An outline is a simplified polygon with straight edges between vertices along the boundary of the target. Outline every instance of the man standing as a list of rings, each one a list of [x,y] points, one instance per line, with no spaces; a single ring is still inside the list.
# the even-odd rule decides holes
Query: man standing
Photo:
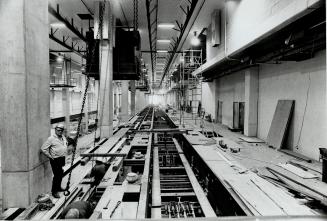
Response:
[[[52,169],[53,173],[52,192],[53,197],[58,198],[60,198],[59,192],[65,190],[61,188],[61,184],[63,176],[63,167],[65,164],[65,157],[67,153],[68,144],[67,140],[63,135],[64,129],[64,125],[62,124],[58,124],[55,128],[55,134],[50,136],[44,144],[42,145],[41,150],[50,160],[50,162]]]

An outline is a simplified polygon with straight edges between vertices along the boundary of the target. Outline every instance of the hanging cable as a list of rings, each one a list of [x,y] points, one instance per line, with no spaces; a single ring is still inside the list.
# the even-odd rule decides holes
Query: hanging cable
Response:
[[[74,167],[73,166],[74,161],[76,153],[77,143],[80,131],[80,129],[82,118],[84,116],[82,116],[84,109],[87,93],[89,85],[90,77],[89,71],[87,69],[86,73],[86,77],[87,76],[84,94],[80,113],[78,122],[77,131],[76,135],[74,139],[74,143],[72,152],[72,156],[70,168]],[[100,35],[100,42],[102,39],[102,31],[103,21],[103,17],[105,6],[106,0],[104,0],[100,9],[99,14],[99,26],[97,36],[96,38],[98,39]],[[70,170],[67,182],[66,188],[64,194],[66,196],[70,195],[70,191],[69,190],[72,172],[72,170]],[[91,58],[93,58],[95,53],[95,48],[97,47],[94,47],[91,53]],[[91,65],[89,66],[92,66],[92,62]],[[88,69],[91,70],[91,69],[92,68]]]

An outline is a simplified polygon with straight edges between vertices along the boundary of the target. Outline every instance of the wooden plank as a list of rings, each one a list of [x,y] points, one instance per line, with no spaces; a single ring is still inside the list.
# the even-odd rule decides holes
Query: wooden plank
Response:
[[[185,170],[189,178],[191,184],[196,195],[200,205],[205,217],[216,217],[216,215],[207,198],[202,188],[198,182],[186,158],[183,153],[183,151],[175,138],[173,138],[173,140],[177,150],[179,153],[180,158],[185,168]]]
[[[81,189],[80,187],[76,187],[67,198],[66,200],[66,197],[60,197],[55,204],[54,207],[53,207],[42,216],[38,217],[33,217],[34,219],[39,220],[49,220],[54,218],[60,214],[65,207],[66,206],[70,204],[81,191]]]
[[[303,179],[292,173],[282,168],[276,166],[274,167],[268,167],[268,170],[272,172],[276,175],[276,174],[284,177],[313,192],[322,196],[323,197],[327,198],[327,184],[317,180],[313,179]]]
[[[315,161],[311,163],[305,162],[301,160],[292,160],[288,162],[290,163],[298,166],[309,170],[314,173],[319,175],[320,177],[322,173],[322,163],[317,161]]]
[[[20,211],[20,208],[10,208],[6,209],[1,215],[0,213],[0,220],[14,220],[12,219],[16,217],[13,216],[17,216],[20,214],[16,214]]]
[[[283,143],[287,129],[290,120],[294,105],[295,100],[278,100],[277,106],[274,114],[268,134],[267,141],[268,145],[274,147],[278,149],[280,149]]]
[[[29,219],[37,212],[38,204],[39,203],[33,203],[23,211],[19,216],[14,219],[15,220],[22,220]]]
[[[286,154],[287,154],[296,158],[307,162],[309,163],[313,162],[311,161],[313,160],[303,155],[290,150],[284,149],[282,149],[278,150]]]
[[[121,217],[117,214],[120,214],[121,204],[122,199],[124,194],[127,182],[128,181],[124,181],[122,185],[116,186],[112,186],[108,187],[102,196],[96,207],[94,211],[98,211],[101,212],[101,218],[104,219],[116,218],[120,218]],[[90,219],[95,218],[95,219],[97,218],[91,216]]]
[[[291,164],[285,163],[287,164],[280,164],[282,163],[279,164],[277,165],[287,170],[304,179],[307,179],[318,178],[318,176],[308,172],[302,169]]]
[[[78,165],[79,165],[81,161],[84,157],[78,156],[80,157],[78,157],[73,161],[76,161],[72,164],[74,165],[72,167],[70,163],[65,165],[63,168],[64,172],[64,175],[69,173],[70,170],[74,168]],[[91,148],[87,149],[84,153],[88,153],[92,152],[97,149],[99,148],[99,146],[103,144],[107,139],[105,138],[101,139],[97,144],[97,145]]]
[[[140,193],[140,185],[138,184],[134,184],[128,183],[126,187],[125,193]]]
[[[254,137],[249,137],[243,136],[238,138],[240,138],[240,139],[248,143],[264,143],[266,142],[258,138]]]
[[[239,179],[236,180],[228,179],[229,182],[233,188],[240,195],[257,211],[263,216],[284,215],[286,214],[281,207],[277,205],[265,194],[259,189],[255,187],[253,183]]]
[[[119,169],[117,170],[116,168],[121,166],[123,161],[123,158],[121,157],[116,157],[114,162],[111,164],[103,178],[101,183],[97,186],[100,188],[105,188],[110,185],[113,185],[118,175],[119,171]],[[125,153],[128,154],[131,148],[131,146],[127,145],[125,145],[121,151],[121,153]]]
[[[110,152],[110,151],[119,141],[126,133],[129,129],[130,128],[121,128],[118,132],[111,137],[100,147],[94,152],[97,153],[106,153]]]
[[[195,196],[197,195],[193,192],[182,192],[178,193],[161,193],[161,197],[169,197],[176,196],[174,197],[183,196]]]
[[[199,155],[213,172],[216,176],[226,188],[235,200],[248,215],[252,215],[271,214],[283,214],[283,210],[277,205],[261,190],[251,182],[250,178],[251,172],[247,171],[241,174],[239,172],[243,169],[247,169],[235,161],[232,157],[217,148],[216,152],[215,154],[212,146],[207,146],[195,145],[193,147]],[[273,204],[274,206],[272,213],[267,208],[262,205],[259,205],[262,198],[263,202],[268,201],[267,205]],[[295,206],[296,208],[299,204],[295,201],[290,201],[290,207]],[[238,183],[234,187],[233,181]],[[248,183],[244,186],[241,186],[242,183]],[[268,191],[267,194],[273,194]],[[279,189],[275,191],[283,191]],[[228,184],[230,180],[230,184]]]
[[[126,155],[127,154],[117,153],[84,153],[80,155],[83,157],[125,157]]]
[[[113,217],[112,215],[112,219],[128,219],[126,220],[132,219],[136,219],[138,211],[138,202],[122,202],[120,213],[120,215],[117,211]]]
[[[292,181],[284,176],[281,175],[277,173],[274,173],[272,172],[278,179],[284,183],[285,183],[286,187],[296,191],[311,198],[316,200],[323,203],[324,199],[321,195],[314,192],[306,188],[302,185]]]
[[[147,151],[145,155],[145,161],[143,173],[141,180],[141,189],[137,213],[137,219],[143,219],[147,218],[146,216],[148,204],[148,200],[149,190],[148,186],[149,184],[149,179],[150,167],[151,155],[152,139],[152,135],[150,135],[149,141],[147,147]]]
[[[159,157],[158,148],[156,145],[153,150],[153,167],[152,186],[152,205],[153,207],[151,209],[151,218],[158,219],[162,218],[161,213],[161,206],[160,185],[160,178],[159,161]]]
[[[280,206],[287,215],[314,215],[314,213],[307,207],[303,205],[300,205],[298,201],[285,192],[284,191],[280,191],[280,189],[274,185],[263,179],[255,175],[252,175],[251,180],[258,188],[262,191],[274,202]]]

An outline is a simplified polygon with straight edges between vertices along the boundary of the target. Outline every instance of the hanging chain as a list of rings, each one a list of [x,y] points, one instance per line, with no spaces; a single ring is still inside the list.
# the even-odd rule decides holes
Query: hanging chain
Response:
[[[76,137],[75,135],[72,153],[71,166],[70,165],[71,170],[70,170],[66,187],[64,194],[66,196],[68,196],[70,193],[69,189],[72,171],[72,169],[76,153],[77,143],[78,138],[80,133],[80,128],[82,120],[82,115],[83,113],[88,90],[90,78],[89,71],[87,71],[86,74],[86,82],[84,94],[78,123]],[[104,13],[106,0],[104,0],[101,6],[99,13],[99,26],[96,38],[97,40],[100,36],[100,42],[102,39],[102,31],[103,19],[103,15]],[[96,45],[95,45],[92,50],[91,55],[91,59],[94,57]],[[91,61],[91,67],[93,63]],[[90,67],[89,70],[91,69]]]
[[[138,30],[138,0],[133,0],[134,12],[134,18],[133,22],[134,30]]]

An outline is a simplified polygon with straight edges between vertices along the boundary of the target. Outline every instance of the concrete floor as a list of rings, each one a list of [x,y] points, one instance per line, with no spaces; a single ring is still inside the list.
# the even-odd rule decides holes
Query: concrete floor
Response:
[[[211,123],[207,121],[203,121],[205,130],[213,130],[217,133],[230,140],[233,141],[242,147],[241,151],[237,153],[233,153],[229,152],[227,153],[238,161],[244,166],[253,171],[257,171],[264,167],[275,165],[279,163],[285,163],[290,160],[294,160],[295,158],[291,156],[269,147],[266,143],[246,143],[239,138],[245,136],[239,132],[233,132],[229,130],[227,126],[217,123]],[[185,127],[187,128],[191,127],[200,130],[201,119],[197,117],[196,119],[192,119],[192,114],[184,112],[184,119]],[[312,166],[321,170],[322,166],[322,163],[314,160],[313,159]],[[180,120],[180,113],[178,112],[174,115],[169,115]]]

